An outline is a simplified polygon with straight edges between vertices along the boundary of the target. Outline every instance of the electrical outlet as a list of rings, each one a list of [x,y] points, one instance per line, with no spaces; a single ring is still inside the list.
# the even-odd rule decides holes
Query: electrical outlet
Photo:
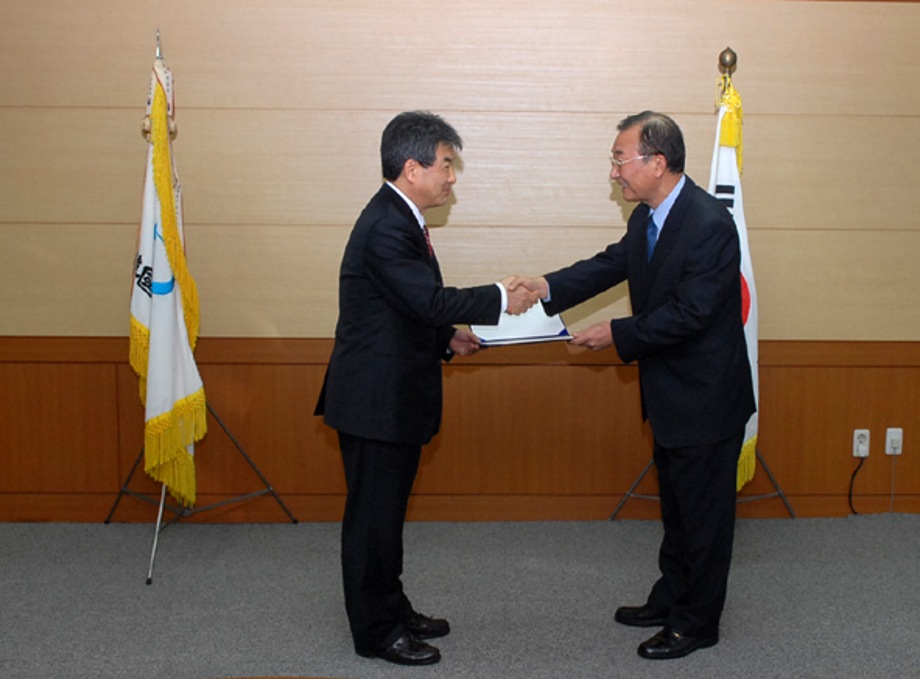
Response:
[[[869,457],[870,432],[868,429],[855,429],[853,433],[853,457],[864,458]]]
[[[886,432],[886,447],[885,449],[886,455],[896,456],[901,455],[902,450],[903,432],[903,428],[888,428]]]

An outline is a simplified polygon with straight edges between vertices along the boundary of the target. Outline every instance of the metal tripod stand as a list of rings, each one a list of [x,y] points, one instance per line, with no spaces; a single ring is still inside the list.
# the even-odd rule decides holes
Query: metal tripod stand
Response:
[[[774,488],[774,492],[765,494],[738,498],[738,503],[748,502],[776,497],[781,499],[790,515],[790,519],[795,517],[794,511],[772,473],[762,457],[759,450],[755,448],[756,460],[760,463]],[[613,521],[627,501],[631,498],[654,500],[658,500],[660,496],[634,493],[634,491],[653,465],[654,461],[651,458],[625,494],[609,518]]]
[[[175,506],[166,502],[166,484],[162,485],[159,501],[148,495],[131,490],[128,486],[144,455],[144,449],[142,448],[119,492],[109,513],[103,523],[109,524],[122,497],[128,495],[159,507],[158,512],[146,584],[151,584],[159,533],[168,526],[184,518],[223,506],[270,494],[294,524],[299,523],[266,478],[214,410],[208,402],[207,410],[218,424],[261,481],[265,488],[261,490],[220,501],[202,507],[188,508]],[[164,525],[163,520],[164,508],[173,513],[174,517]]]

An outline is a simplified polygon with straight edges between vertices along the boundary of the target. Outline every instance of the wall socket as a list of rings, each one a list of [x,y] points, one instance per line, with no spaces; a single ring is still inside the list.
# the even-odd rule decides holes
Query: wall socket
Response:
[[[867,429],[855,429],[853,433],[853,457],[864,458],[869,457],[870,435],[870,431]]]
[[[886,432],[886,445],[885,449],[886,455],[896,456],[901,455],[903,442],[903,428],[888,428]]]

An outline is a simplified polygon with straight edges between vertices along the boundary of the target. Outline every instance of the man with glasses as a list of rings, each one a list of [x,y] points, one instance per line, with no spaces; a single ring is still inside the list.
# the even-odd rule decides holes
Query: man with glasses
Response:
[[[736,227],[726,207],[684,175],[685,147],[679,126],[665,114],[647,111],[621,120],[612,150],[610,179],[620,186],[625,200],[639,203],[630,216],[624,237],[595,256],[541,277],[515,279],[510,288],[521,285],[539,294],[549,314],[559,313],[627,280],[633,315],[593,325],[575,334],[572,343],[598,351],[613,346],[623,363],[638,361],[643,414],[653,432],[664,535],[659,553],[660,576],[653,586],[644,605],[619,607],[614,618],[624,625],[663,628],[637,648],[640,656],[651,659],[677,658],[718,643],[720,618],[725,602],[734,535],[737,466],[745,425],[755,406],[741,313],[740,250]]]

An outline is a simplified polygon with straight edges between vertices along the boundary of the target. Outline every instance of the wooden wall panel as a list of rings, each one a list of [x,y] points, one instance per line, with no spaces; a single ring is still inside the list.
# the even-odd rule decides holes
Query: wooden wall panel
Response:
[[[915,175],[915,169],[907,155],[897,152],[885,156],[875,171],[865,171],[866,158],[878,157],[881,148],[905,149],[920,147],[920,116],[880,119],[876,117],[859,115],[787,116],[758,116],[749,114],[744,119],[744,170],[742,180],[749,229],[775,229],[824,232],[842,230],[858,230],[873,233],[886,230],[917,231],[920,227],[909,214],[920,207],[920,199],[903,183]],[[708,179],[708,164],[705,171],[697,176]],[[704,130],[696,129],[697,137],[703,136]],[[708,163],[711,150],[702,158]]]
[[[651,450],[639,409],[637,370],[629,367],[569,366],[492,366],[448,367],[445,391],[445,420],[438,440],[425,450],[418,482],[420,494],[535,495],[602,495],[625,492],[642,465],[635,452]],[[608,407],[617,410],[615,417]]]
[[[147,148],[140,131],[146,93],[138,99],[139,108],[116,110],[59,107],[43,108],[13,107],[8,99],[0,112],[0,145],[0,223],[5,228],[8,223],[50,223],[78,226],[88,224],[134,224],[139,223]],[[38,239],[35,244],[55,250],[53,239]],[[181,150],[177,150],[179,172],[182,173]]]
[[[0,277],[0,335],[119,336],[125,332],[126,272],[139,213],[145,146],[139,133],[158,26],[176,82],[179,133],[174,150],[184,188],[190,262],[204,294],[204,335],[232,337],[330,337],[335,315],[334,271],[348,228],[380,180],[376,148],[381,128],[398,109],[434,108],[455,123],[467,141],[455,203],[429,217],[440,228],[435,237],[451,281],[482,282],[512,271],[542,271],[591,253],[617,233],[630,209],[607,184],[607,155],[617,120],[647,106],[672,112],[687,133],[689,174],[703,184],[709,175],[718,51],[729,44],[740,54],[736,83],[745,102],[745,201],[760,289],[764,339],[892,340],[920,338],[920,316],[912,312],[917,280],[912,265],[920,207],[909,149],[920,145],[920,94],[912,68],[920,56],[918,3],[834,2],[691,3],[659,0],[638,4],[607,0],[432,3],[409,2],[393,7],[357,0],[334,3],[248,0],[152,3],[41,1],[0,6]],[[616,292],[573,314],[586,322],[627,310],[623,294]],[[73,305],[74,290],[93,296],[93,305]]]
[[[259,467],[281,494],[344,494],[345,486],[334,432],[325,427],[313,412],[326,369],[321,365],[283,365],[265,366],[207,365],[202,370],[211,405],[230,431],[259,462]],[[226,492],[227,487],[238,493],[260,488],[259,482],[222,430],[211,421],[207,445],[200,447],[214,478],[205,486],[203,470],[202,492]]]
[[[191,226],[350,226],[380,182],[379,134],[394,112],[192,111],[182,118],[173,153],[183,185],[185,222]],[[743,185],[748,226],[753,231],[920,230],[911,215],[920,210],[909,153],[889,153],[871,173],[859,169],[873,163],[879,148],[915,148],[920,145],[920,116],[888,119],[883,126],[873,117],[829,115],[816,118],[753,116],[746,117]],[[624,226],[632,208],[609,183],[609,154],[618,121],[630,111],[619,108],[603,114],[575,116],[567,113],[511,114],[456,113],[449,117],[466,141],[452,203],[428,216],[432,225],[471,226],[520,226],[570,230],[580,227]],[[146,149],[136,112],[0,109],[1,128],[16,131],[0,161],[0,223],[111,224],[138,223]],[[708,182],[716,120],[712,114],[675,114],[688,142],[688,174],[704,187]],[[253,237],[237,233],[237,248]],[[74,126],[82,131],[72,142]]]
[[[243,436],[299,509],[313,517],[337,518],[341,511],[341,483],[334,438],[308,414],[329,348],[331,337],[336,314],[336,269],[350,225],[379,182],[377,146],[381,128],[396,111],[414,108],[435,109],[456,125],[467,143],[455,203],[429,216],[448,283],[467,286],[516,272],[541,273],[591,254],[619,235],[630,209],[607,183],[609,147],[621,116],[650,106],[673,114],[686,132],[689,175],[705,185],[711,156],[718,52],[729,44],[740,54],[736,84],[745,106],[745,203],[760,300],[765,453],[805,514],[834,515],[848,512],[841,484],[852,467],[847,432],[868,422],[874,433],[903,421],[908,449],[915,429],[920,316],[915,312],[920,201],[909,149],[920,146],[920,92],[913,69],[920,58],[918,2],[717,2],[582,0],[564,3],[541,0],[381,3],[252,0],[140,3],[44,0],[0,4],[0,375],[4,407],[0,451],[16,470],[0,477],[0,517],[96,520],[138,454],[142,425],[133,376],[123,363],[130,278],[146,148],[139,134],[158,26],[176,82],[179,133],[174,150],[184,189],[189,263],[201,289],[203,341],[198,353],[215,405],[227,410]],[[646,461],[647,430],[635,421],[631,368],[562,347],[502,351],[447,370],[445,434],[429,449],[412,508],[414,518],[450,517],[459,497],[470,518],[598,518]],[[201,445],[202,498],[221,498],[253,482],[218,430]],[[891,461],[873,453],[859,477],[863,503],[884,511]],[[625,291],[616,289],[566,314],[574,328],[629,311]],[[916,465],[907,453],[897,464],[898,508],[919,510]],[[263,500],[215,513],[210,520],[279,520],[278,508]],[[29,442],[60,455],[66,428],[88,423],[62,460],[20,459]],[[512,438],[505,424],[518,397],[527,401],[532,434]],[[557,455],[531,453],[544,440],[567,449]],[[630,503],[629,515],[654,515],[655,504]],[[143,520],[148,509],[128,503],[127,520]],[[746,493],[769,488],[760,471]],[[533,384],[539,391],[516,394],[517,384]],[[48,421],[35,438],[22,429]]]
[[[920,53],[915,37],[920,13],[914,4],[859,2],[744,2],[652,0],[639,4],[613,0],[581,0],[561,4],[550,0],[408,2],[384,6],[365,0],[295,2],[291,0],[207,0],[134,4],[101,0],[4,3],[0,34],[5,77],[0,86],[0,100],[18,106],[136,107],[145,94],[156,29],[162,29],[164,54],[179,78],[179,108],[256,109],[398,110],[420,106],[443,110],[604,112],[621,108],[633,111],[650,104],[668,111],[709,111],[714,86],[718,51],[729,44],[740,54],[739,76],[747,83],[752,109],[762,113],[916,115],[920,94],[905,85],[904,75]]]
[[[608,517],[648,462],[652,451],[648,427],[640,421],[636,367],[619,365],[610,352],[595,353],[556,343],[495,349],[445,367],[445,409],[442,433],[426,448],[409,515],[416,520],[596,520]],[[856,462],[852,456],[852,430],[867,427],[872,433],[871,452],[855,480],[855,505],[858,512],[920,511],[920,459],[915,448],[920,426],[920,353],[917,343],[761,342],[760,451],[799,516],[844,516],[850,511],[846,495]],[[4,471],[0,478],[0,520],[100,521],[108,514],[142,447],[143,413],[137,397],[137,380],[126,365],[127,341],[108,338],[0,338],[0,444]],[[339,520],[345,489],[335,434],[312,415],[331,345],[328,340],[202,339],[197,355],[211,406],[300,520]],[[196,448],[200,507],[263,489],[259,479],[212,417],[207,436]],[[286,515],[269,496],[208,511],[193,521],[287,521]],[[152,521],[156,507],[126,496],[116,510],[116,521]],[[741,504],[741,516],[780,517],[788,515],[778,497]],[[656,517],[655,501],[630,499],[619,514],[623,519]],[[904,454],[896,459],[883,455],[885,428],[904,429]],[[761,465],[741,498],[757,497],[775,490]],[[157,486],[139,470],[130,483],[131,490],[157,497]],[[653,469],[643,479],[636,492],[655,493]]]
[[[348,233],[344,228],[299,228],[254,226],[250,227],[209,227],[198,229],[195,253],[189,256],[189,265],[199,284],[202,313],[202,334],[229,337],[320,337],[333,335],[338,310],[338,270]],[[249,240],[250,244],[245,253],[239,250],[240,240]]]
[[[126,336],[129,330],[129,306],[136,251],[136,227],[132,225],[106,224],[72,224],[29,223],[0,225],[0,274],[4,283],[0,288],[0,334],[14,335],[26,327],[41,335],[95,335]]]
[[[793,338],[807,340],[914,340],[920,316],[917,312],[917,291],[920,287],[920,272],[914,263],[920,250],[920,231],[904,231],[890,230],[870,234],[865,231],[806,231],[794,232],[760,231],[751,233],[751,248],[758,294],[761,335],[763,339]]]
[[[870,341],[912,341],[920,330],[916,291],[920,286],[920,270],[913,264],[920,249],[920,231],[794,230],[752,229],[750,237],[759,297],[761,339],[786,339]],[[289,227],[208,225],[188,228],[188,262],[200,289],[203,335],[212,337],[331,337],[337,316],[337,272],[349,227]],[[0,334],[17,335],[22,328],[34,328],[48,335],[126,335],[133,258],[134,230],[126,225],[81,225],[73,228],[42,223],[0,227],[0,269],[10,284],[0,287]],[[462,286],[498,280],[511,273],[541,274],[591,255],[622,235],[617,227],[560,229],[515,227],[462,227],[450,225],[433,229],[433,240],[448,284]],[[620,286],[564,314],[573,328],[630,313],[625,286]],[[49,250],[46,239],[55,241],[57,247]],[[241,240],[250,243],[244,251],[239,246]]]
[[[858,476],[857,491],[869,489],[883,493],[889,486],[892,459],[884,455],[885,430],[889,427],[902,427],[901,422],[915,423],[920,402],[917,386],[920,382],[920,368],[895,368],[845,367],[835,368],[805,367],[792,370],[779,367],[763,367],[761,371],[761,424],[764,432],[761,443],[764,454],[773,459],[782,460],[784,476],[788,478],[784,488],[791,495],[808,494],[834,495],[847,488],[857,461],[852,458],[852,435],[855,428],[869,428],[872,434],[870,457]],[[914,494],[920,491],[920,479],[912,478],[912,471],[920,470],[917,456],[904,455],[896,461],[898,490]]]
[[[215,364],[199,362],[209,405],[208,433],[196,447],[199,492],[205,496],[249,493],[263,488],[259,478],[236,447],[237,442],[277,490],[285,494],[340,494],[345,491],[335,435],[312,414],[325,370],[325,366],[280,364],[274,365]],[[120,462],[121,481],[125,480],[143,445],[143,410],[136,397],[137,378],[126,364],[119,367],[119,389],[128,395],[122,402]],[[137,477],[144,492],[152,492],[159,487],[141,475]]]
[[[99,364],[5,363],[0,363],[0,442],[0,493],[40,493],[52,496],[57,493],[107,493],[117,483],[118,423],[118,396],[113,365]]]

